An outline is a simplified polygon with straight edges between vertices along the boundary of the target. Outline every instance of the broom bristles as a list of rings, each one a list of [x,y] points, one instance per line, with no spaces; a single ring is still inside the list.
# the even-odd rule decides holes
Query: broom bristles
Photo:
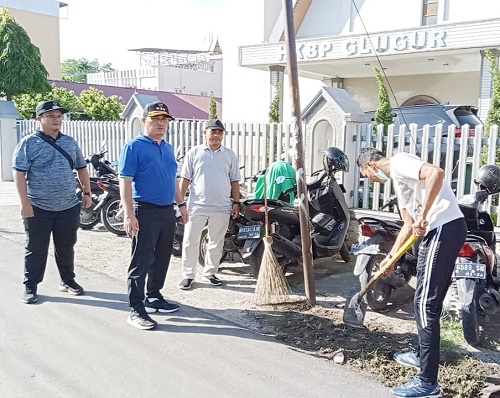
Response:
[[[263,238],[264,247],[264,251],[255,290],[255,303],[259,305],[284,303],[288,301],[288,296],[290,293],[290,289],[288,283],[274,254],[272,248],[272,237],[267,236]]]

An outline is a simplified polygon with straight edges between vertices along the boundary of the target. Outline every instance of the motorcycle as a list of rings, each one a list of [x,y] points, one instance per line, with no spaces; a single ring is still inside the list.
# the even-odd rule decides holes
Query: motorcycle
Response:
[[[480,340],[478,314],[493,315],[500,309],[500,279],[497,275],[497,260],[495,252],[496,240],[493,223],[490,214],[481,210],[482,205],[490,195],[500,192],[500,178],[497,189],[493,190],[486,189],[479,184],[479,190],[474,194],[464,196],[459,202],[459,206],[466,220],[468,229],[466,240],[461,249],[457,258],[451,285],[445,299],[445,311],[452,315],[457,315],[461,319],[464,338],[471,345],[476,345]],[[498,168],[498,177],[500,177],[500,168]],[[453,314],[453,307],[455,307],[456,314]],[[483,166],[487,168],[499,166]]]
[[[98,153],[94,154],[89,158],[85,159],[87,163],[92,165],[98,177],[90,177],[90,188],[92,200],[92,205],[88,208],[81,208],[80,213],[79,226],[83,229],[91,229],[101,221],[100,212],[96,208],[99,202],[99,198],[103,193],[103,189],[99,186],[98,181],[101,177],[107,175],[116,176],[116,172],[113,168],[111,163],[103,158],[107,151],[102,150]],[[77,193],[80,198],[83,193],[77,179],[78,186]]]
[[[387,219],[383,220],[379,217],[364,216],[358,219],[360,226],[360,233],[363,238],[362,243],[351,245],[351,252],[357,256],[353,274],[359,277],[361,288],[365,287],[372,275],[380,269],[380,263],[384,260],[394,244],[403,224],[401,219]],[[417,253],[419,241],[419,239],[396,263],[393,271],[377,280],[365,295],[365,301],[372,310],[380,311],[386,308],[395,289],[403,287],[410,281],[412,276],[416,276]],[[380,210],[388,208],[392,213],[396,208],[399,214],[396,196],[392,196],[389,200]]]
[[[325,169],[314,172],[311,176],[311,180],[307,184],[309,199],[309,207],[313,258],[329,257],[339,253],[344,261],[348,262],[350,258],[350,253],[345,240],[350,219],[349,210],[344,196],[345,190],[334,177],[337,171],[348,171],[348,158],[339,148],[331,147],[326,152],[324,159]],[[295,262],[302,257],[302,253],[299,214],[299,208],[278,199],[268,201],[267,209],[270,227],[270,235],[273,239],[272,249],[279,264],[283,268]],[[253,274],[256,278],[260,270],[264,249],[262,239],[264,235],[265,203],[264,199],[251,199],[243,202],[242,214],[248,222],[240,226],[238,233],[238,239],[244,241],[242,252],[242,257],[245,262],[249,262]]]

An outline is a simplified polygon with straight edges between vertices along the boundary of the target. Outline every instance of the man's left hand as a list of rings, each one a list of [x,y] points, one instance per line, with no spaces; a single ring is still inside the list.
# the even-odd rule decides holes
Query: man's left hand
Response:
[[[183,206],[179,208],[179,212],[181,217],[181,220],[182,224],[186,224],[188,222],[189,218],[189,215],[186,206]]]
[[[85,208],[89,208],[92,204],[92,199],[91,197],[87,195],[83,195],[82,203],[82,207]]]
[[[428,223],[428,221],[423,219],[419,216],[416,221],[412,224],[412,231],[415,236],[421,236],[425,234],[427,229]]]
[[[235,219],[239,216],[239,212],[240,208],[239,204],[236,203],[232,205],[231,214],[232,218]]]

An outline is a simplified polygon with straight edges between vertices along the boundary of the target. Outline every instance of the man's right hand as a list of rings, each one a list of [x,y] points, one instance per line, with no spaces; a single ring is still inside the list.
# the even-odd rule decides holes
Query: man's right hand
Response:
[[[131,216],[125,215],[124,224],[124,228],[126,232],[129,236],[135,236],[139,230],[139,223],[134,213],[130,215]]]
[[[28,201],[27,203],[22,203],[21,206],[21,214],[22,218],[29,218],[34,217],[34,212],[32,204]]]

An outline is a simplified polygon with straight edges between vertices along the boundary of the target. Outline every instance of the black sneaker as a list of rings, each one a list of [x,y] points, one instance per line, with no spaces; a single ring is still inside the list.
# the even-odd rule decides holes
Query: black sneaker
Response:
[[[209,281],[210,285],[215,286],[222,286],[222,282],[219,278],[214,275],[212,276],[210,276],[204,277]]]
[[[179,285],[179,288],[183,290],[189,290],[191,288],[193,281],[193,279],[183,279]]]
[[[146,313],[153,313],[157,312],[164,313],[169,313],[177,311],[179,308],[179,304],[170,303],[163,299],[153,298],[146,298],[145,303],[144,301]]]
[[[157,326],[157,322],[150,318],[146,313],[142,314],[141,314],[133,309],[128,317],[127,322],[130,325],[142,330],[149,330],[154,328]]]
[[[61,281],[59,288],[60,292],[66,292],[73,295],[80,295],[84,294],[84,289],[78,284],[73,280],[72,280],[65,282]]]
[[[22,297],[22,301],[27,304],[31,304],[36,303],[38,298],[37,297],[36,288],[31,288],[27,286],[26,286]]]

